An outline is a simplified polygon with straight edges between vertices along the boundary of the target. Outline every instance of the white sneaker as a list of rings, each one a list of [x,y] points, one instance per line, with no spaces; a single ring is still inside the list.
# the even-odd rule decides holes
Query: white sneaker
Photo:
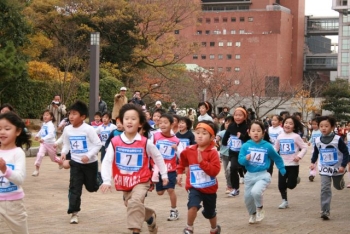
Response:
[[[255,215],[250,215],[249,222],[249,224],[254,224],[256,221],[256,215],[254,214]]]
[[[239,182],[240,184],[244,184],[244,177],[240,177]]]
[[[240,191],[238,190],[240,189],[233,189],[228,195],[228,197],[233,197],[238,196]]]
[[[174,221],[179,219],[179,214],[178,210],[170,210],[170,215],[167,220],[170,221]]]
[[[78,214],[77,213],[74,213],[71,215],[70,224],[78,224]]]
[[[260,222],[261,221],[263,220],[265,215],[265,211],[261,208],[262,209],[258,208],[257,210],[256,217],[256,221]]]
[[[37,177],[39,175],[39,171],[37,170],[35,170],[32,174],[32,176]]]
[[[282,203],[280,204],[278,208],[281,209],[285,209],[289,207],[288,202],[287,200],[283,199]]]

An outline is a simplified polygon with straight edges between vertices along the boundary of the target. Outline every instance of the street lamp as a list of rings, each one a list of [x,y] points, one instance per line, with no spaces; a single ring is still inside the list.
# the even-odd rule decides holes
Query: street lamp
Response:
[[[90,83],[89,104],[89,119],[90,123],[94,118],[94,113],[98,110],[99,94],[99,64],[100,50],[99,46],[100,42],[100,33],[98,32],[93,32],[95,33],[91,33],[90,44]]]

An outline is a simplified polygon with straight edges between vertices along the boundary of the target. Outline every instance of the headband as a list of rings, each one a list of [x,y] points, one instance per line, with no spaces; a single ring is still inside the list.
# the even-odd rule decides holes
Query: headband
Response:
[[[207,124],[205,123],[199,123],[198,125],[197,123],[196,129],[201,128],[205,129],[207,131],[213,136],[215,136],[214,130]]]
[[[206,102],[204,102],[205,105],[207,110],[209,110],[209,104]]]
[[[235,111],[240,110],[238,111],[242,111],[245,118],[246,120],[247,118],[247,113],[245,109],[241,107],[239,107],[235,109],[233,113],[235,113]]]

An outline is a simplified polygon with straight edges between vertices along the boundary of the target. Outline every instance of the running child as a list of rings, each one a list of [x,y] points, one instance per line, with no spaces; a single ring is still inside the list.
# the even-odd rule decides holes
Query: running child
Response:
[[[210,234],[221,234],[221,228],[217,223],[217,219],[216,204],[217,198],[218,182],[216,177],[220,171],[220,162],[218,153],[216,149],[214,140],[217,129],[213,122],[209,121],[202,121],[197,124],[195,131],[195,139],[197,144],[188,147],[182,151],[177,169],[177,182],[179,186],[182,186],[182,176],[186,169],[186,178],[185,187],[188,192],[188,201],[187,205],[188,209],[187,218],[187,225],[183,231],[184,234],[190,234],[194,233],[194,224],[198,211],[203,205],[203,209],[202,213],[205,218],[209,220],[211,228],[210,230]]]
[[[109,145],[109,144],[114,137],[117,136],[121,135],[123,133],[124,129],[124,128],[119,118],[116,118],[116,126],[117,128],[111,132],[108,138],[105,143],[105,148],[107,149]]]
[[[274,145],[277,138],[283,131],[283,129],[281,126],[281,124],[283,120],[282,116],[278,115],[273,115],[271,121],[271,125],[273,125],[268,128],[268,133],[270,140],[270,142]],[[272,158],[271,161],[270,167],[268,170],[268,171],[272,177],[274,162]]]
[[[178,115],[174,114],[172,115],[173,117],[174,123],[172,125],[172,130],[175,135],[179,130],[179,125],[178,127],[180,116]]]
[[[159,122],[161,115],[165,113],[166,112],[162,109],[157,109],[155,110],[154,110],[152,118],[153,122],[154,120],[154,125],[152,125],[150,126],[154,129],[159,129]]]
[[[0,156],[0,215],[13,234],[14,233],[28,234],[27,215],[23,199],[25,195],[22,186],[26,173],[26,158],[25,153],[21,147],[25,144],[27,149],[29,149],[31,145],[31,136],[24,131],[25,126],[23,120],[18,115],[13,112],[8,112],[0,115]]]
[[[308,143],[309,147],[312,143],[312,150],[311,155],[312,157],[313,153],[315,145],[316,138],[320,137],[322,135],[320,130],[319,129],[317,118],[315,118],[311,120],[311,123],[312,131],[310,139]],[[314,169],[310,169],[309,176],[309,180],[310,182],[314,181],[314,179],[316,175],[317,171],[316,166]]]
[[[95,129],[97,134],[99,135],[102,143],[101,152],[101,162],[103,161],[106,151],[105,144],[110,134],[113,130],[117,129],[117,127],[115,124],[111,123],[111,113],[109,112],[104,112],[102,118],[102,122],[103,124],[99,126]]]
[[[319,128],[321,132],[321,137],[316,138],[315,143],[314,151],[312,156],[310,169],[315,169],[317,160],[319,159],[318,167],[321,180],[321,218],[324,220],[328,220],[330,217],[330,206],[332,197],[331,184],[333,179],[333,185],[335,189],[340,190],[344,189],[345,185],[344,178],[345,168],[349,161],[349,152],[346,145],[340,136],[334,133],[334,129],[336,124],[336,120],[332,117],[328,116],[322,116],[318,118],[318,122]]]
[[[284,165],[283,160],[270,143],[264,140],[265,131],[264,124],[261,122],[256,121],[251,124],[249,131],[250,140],[243,144],[239,154],[239,163],[245,167],[247,171],[244,179],[245,181],[245,191],[244,196],[246,207],[250,216],[249,221],[250,225],[263,220],[265,216],[265,211],[263,208],[263,194],[267,187],[271,181],[271,174],[267,171],[270,167],[271,160],[275,161],[281,175],[285,175],[286,171]]]
[[[32,176],[36,176],[35,177],[39,175],[39,171],[42,160],[45,155],[48,154],[52,162],[54,162],[58,163],[60,168],[61,168],[62,162],[58,156],[57,158],[56,151],[55,143],[56,139],[56,131],[53,122],[55,122],[55,118],[52,112],[48,110],[45,110],[42,115],[41,119],[39,120],[43,121],[42,127],[35,137],[35,140],[40,142],[40,145],[38,153],[34,164],[36,168],[32,174]]]
[[[200,102],[198,105],[198,107],[200,115],[198,117],[198,121],[206,120],[210,120],[209,121],[213,122],[213,120],[211,116],[212,109],[212,105],[208,102]]]
[[[139,134],[140,129],[146,122],[146,118],[141,108],[133,104],[125,104],[119,112],[120,120],[124,127],[124,131],[121,135],[114,137],[109,145],[104,159],[102,163],[101,171],[103,182],[99,189],[104,193],[110,190],[113,182],[117,191],[123,191],[123,195],[124,203],[127,208],[127,227],[135,234],[140,233],[144,221],[147,221],[149,233],[156,234],[158,229],[156,222],[156,216],[155,211],[145,206],[144,201],[150,186],[151,172],[149,168],[149,163],[150,157],[158,167],[162,176],[162,185],[166,186],[168,182],[166,167],[163,158],[158,150],[153,143],[144,136]],[[130,180],[130,184],[125,182]],[[147,131],[144,135],[148,135]]]
[[[95,113],[94,117],[94,121],[91,122],[91,127],[92,125],[95,129],[96,128],[104,123],[100,120],[102,120],[102,113],[98,111],[98,112]]]
[[[69,118],[71,125],[68,125],[63,132],[62,136],[63,144],[61,159],[63,162],[66,158],[66,154],[71,153],[70,168],[69,201],[69,205],[67,213],[71,215],[70,224],[78,224],[78,213],[81,209],[81,197],[83,184],[89,192],[95,192],[98,190],[99,186],[97,179],[98,171],[98,158],[97,156],[102,144],[93,127],[84,122],[88,114],[88,108],[86,104],[80,101],[76,101],[69,109],[70,111]]]
[[[284,209],[289,207],[287,196],[287,188],[294,189],[300,181],[299,172],[299,162],[305,155],[307,151],[307,145],[303,140],[298,133],[302,130],[303,126],[294,116],[288,116],[283,120],[282,125],[284,131],[278,136],[274,146],[277,152],[279,152],[283,159],[286,171],[286,175],[279,173],[278,184],[279,190],[281,194],[282,199],[282,203],[279,205],[279,209]]]
[[[179,131],[176,133],[176,137],[180,140],[180,144],[182,144],[182,148],[184,149],[190,145],[196,144],[195,143],[195,139],[194,135],[191,130],[192,128],[192,121],[187,117],[180,117],[179,120],[178,127]]]

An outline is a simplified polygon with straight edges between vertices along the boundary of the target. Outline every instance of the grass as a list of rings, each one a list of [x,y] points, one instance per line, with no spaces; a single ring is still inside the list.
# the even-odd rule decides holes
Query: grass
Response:
[[[31,137],[32,143],[31,147],[39,147],[40,143],[39,141],[36,141],[34,136]]]

